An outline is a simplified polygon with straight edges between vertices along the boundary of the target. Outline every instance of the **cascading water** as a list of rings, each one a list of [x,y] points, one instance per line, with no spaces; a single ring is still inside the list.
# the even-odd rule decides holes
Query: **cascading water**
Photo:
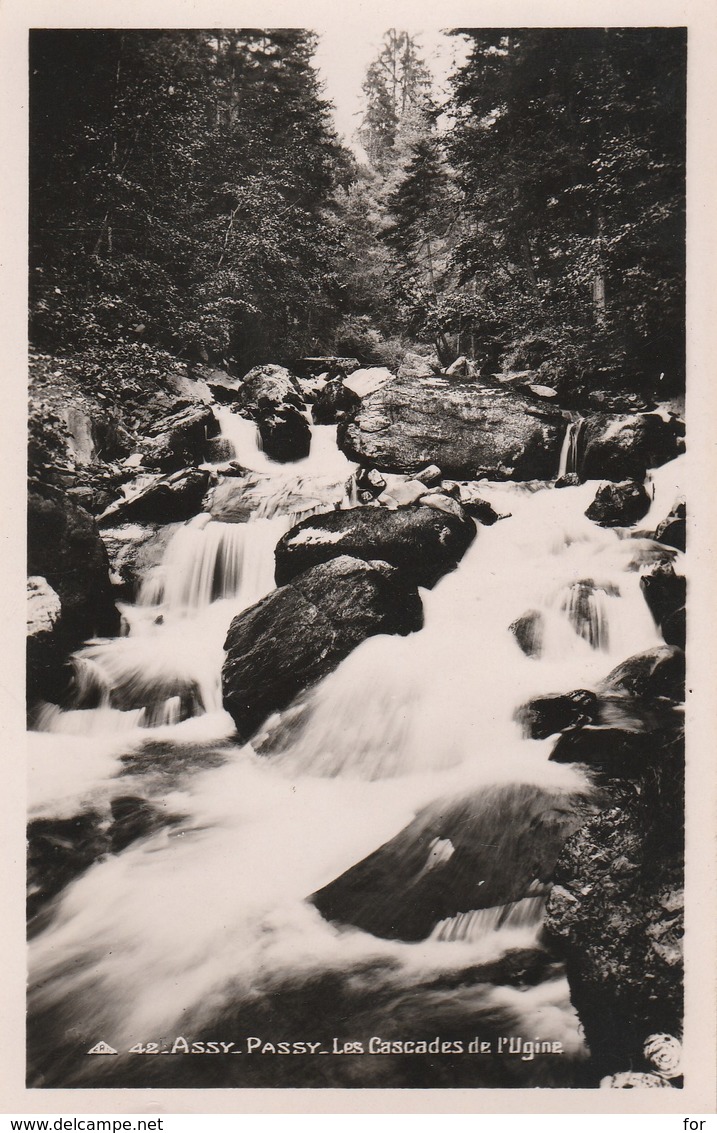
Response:
[[[578,474],[579,446],[584,426],[584,418],[578,417],[568,424],[561,451],[559,464],[558,479],[571,474]]]
[[[84,1052],[101,1037],[121,1052],[149,1041],[169,1050],[178,1037],[232,1041],[245,1053],[247,1036],[326,1043],[367,1037],[524,1036],[562,1044],[563,1061],[501,1064],[446,1058],[430,1082],[448,1085],[572,1085],[584,1050],[563,972],[538,947],[545,887],[531,883],[522,897],[441,917],[421,940],[392,939],[324,919],[308,899],[397,836],[438,799],[455,801],[456,829],[396,851],[421,886],[462,852],[460,842],[476,812],[485,841],[520,845],[533,820],[520,818],[524,791],[559,808],[593,790],[578,767],[547,762],[553,741],[526,740],[514,715],[532,695],[594,685],[624,658],[661,640],[641,594],[634,565],[641,541],[593,525],[583,515],[595,485],[535,491],[518,484],[485,485],[484,496],[510,517],[480,532],[457,570],[423,595],[426,628],[413,636],[369,638],[316,687],[266,724],[250,746],[237,747],[218,695],[223,641],[230,619],[272,587],[273,545],[296,517],[276,506],[279,481],[293,493],[307,473],[305,463],[278,468],[265,486],[266,514],[243,524],[225,524],[202,515],[176,531],[161,566],[126,612],[127,636],[88,644],[76,657],[78,706],[67,713],[48,706],[38,717],[31,763],[32,817],[49,819],[103,813],[117,796],[138,796],[157,807],[160,823],[121,852],[107,854],[74,880],[40,916],[31,956],[31,1085],[424,1085],[400,1059],[297,1057],[291,1070],[274,1058],[224,1058],[219,1072],[202,1059],[84,1059]],[[518,954],[543,974],[524,983],[480,976]],[[510,627],[528,611],[537,615],[537,655],[523,654]],[[665,516],[676,487],[662,469],[654,484]],[[236,460],[263,464],[254,441],[242,451],[246,423],[238,427]],[[514,827],[507,829],[500,799],[511,800]],[[497,804],[480,802],[496,790]]]

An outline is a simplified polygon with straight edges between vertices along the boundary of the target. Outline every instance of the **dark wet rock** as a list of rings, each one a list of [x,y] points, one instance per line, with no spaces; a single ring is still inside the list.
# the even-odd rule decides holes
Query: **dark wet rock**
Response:
[[[147,427],[147,435],[150,439],[143,456],[145,466],[169,472],[178,470],[199,462],[204,458],[207,441],[219,434],[219,426],[210,407],[194,402],[188,404],[171,415],[160,419]]]
[[[684,552],[686,548],[686,505],[684,499],[675,503],[667,517],[658,526],[655,532],[655,541]]]
[[[571,472],[565,474],[557,479],[555,482],[555,487],[558,488],[573,487],[580,484],[580,479],[577,473]]]
[[[431,586],[444,574],[455,567],[475,536],[475,526],[465,514],[458,516],[421,506],[394,511],[371,507],[362,507],[311,516],[290,530],[278,543],[276,549],[276,580],[278,585],[283,585],[308,568],[343,555],[350,555],[364,560],[381,559],[400,569],[405,578],[420,586]]]
[[[558,856],[566,840],[597,808],[584,797],[554,792],[528,785],[487,787],[468,795],[436,800],[419,813],[415,819],[395,837],[312,896],[312,901],[327,920],[352,925],[379,937],[411,941],[424,940],[440,922],[474,910],[491,909],[528,898],[538,899],[547,892]]]
[[[490,526],[501,519],[510,517],[510,513],[499,513],[493,507],[481,494],[480,485],[474,482],[458,482],[450,480],[443,480],[441,484],[441,490],[459,501],[466,511],[482,525]]]
[[[661,631],[666,644],[685,649],[685,625],[686,577],[677,574],[671,564],[656,564],[641,575],[640,584],[651,613]]]
[[[544,630],[544,618],[542,612],[533,610],[527,612],[513,622],[509,628],[514,635],[519,646],[526,656],[537,658],[541,656]]]
[[[311,440],[310,426],[303,414],[291,406],[264,413],[259,417],[259,429],[264,453],[272,460],[283,463],[300,460],[309,455]]]
[[[91,810],[68,819],[40,818],[32,820],[28,827],[28,859],[27,872],[28,894],[28,914],[32,917],[71,881],[84,872],[109,850],[102,816],[97,811]]]
[[[551,761],[561,763],[576,763],[585,764],[609,777],[636,778],[644,774],[655,745],[653,733],[627,730],[621,727],[599,726],[586,726],[581,728],[567,731],[560,736],[550,756]]]
[[[392,565],[379,561],[368,562],[344,555],[305,571],[233,620],[225,644],[227,654],[222,673],[224,705],[234,720],[240,737],[247,740],[271,713],[286,707],[296,695],[333,670],[360,642],[373,635],[392,633],[404,635],[420,629],[423,619],[419,594]]]
[[[327,382],[317,397],[312,408],[312,416],[315,424],[335,424],[354,413],[361,403],[360,397],[345,386],[342,377],[337,377]]]
[[[107,831],[109,846],[112,853],[119,853],[134,842],[156,832],[164,826],[180,821],[177,816],[168,815],[162,808],[142,797],[127,795],[114,798],[111,803],[112,821]]]
[[[441,973],[429,986],[438,989],[463,988],[473,988],[478,984],[487,983],[495,986],[534,987],[562,976],[564,971],[563,964],[542,948],[509,949],[496,960],[459,969],[458,971]]]
[[[53,632],[62,648],[68,653],[87,638],[96,635],[114,635],[119,629],[119,614],[115,607],[109,573],[109,560],[95,521],[86,511],[69,500],[60,490],[36,483],[31,483],[28,500],[28,575],[43,577],[61,601],[61,617]]]
[[[626,481],[619,483],[604,483],[598,489],[595,497],[585,513],[589,519],[603,527],[632,526],[646,514],[650,506],[650,498],[643,484],[632,481]]]
[[[181,522],[192,518],[200,510],[202,501],[210,482],[210,473],[205,469],[185,468],[163,477],[159,477],[111,504],[97,519],[102,524],[131,522],[160,524]]]
[[[623,415],[597,414],[586,418],[581,440],[581,453],[579,457],[579,472],[582,480],[601,479],[616,481],[633,480],[642,481],[648,469],[660,466],[684,451],[680,423],[674,420],[666,421],[658,413]]]
[[[654,402],[649,402],[642,396],[634,392],[604,390],[592,390],[587,397],[587,404],[592,408],[607,413],[621,414],[643,412],[654,408]]]
[[[509,518],[510,513],[498,513],[489,502],[476,496],[465,499],[462,494],[459,499],[468,514],[478,521],[483,526],[491,526],[498,521],[505,518]]]
[[[596,1078],[630,1067],[643,1067],[645,1040],[656,1032],[681,1036],[683,1013],[682,985],[684,777],[684,750],[678,735],[651,760],[637,792],[627,795],[623,803],[590,820],[567,842],[555,869],[555,882],[548,901],[545,925],[550,939],[565,958],[572,1000],[584,1029]]]
[[[677,646],[678,647],[684,649],[686,645],[686,609],[684,606],[665,616],[663,620],[661,626],[662,635],[666,643]]]
[[[111,707],[123,711],[145,709],[141,724],[146,727],[153,727],[167,722],[167,701],[174,700],[172,718],[180,721],[201,714],[205,709],[199,685],[189,676],[168,672],[162,672],[159,667],[139,676],[131,666],[126,674],[117,673],[109,693],[109,703]],[[96,708],[107,691],[101,684],[88,684],[83,690],[82,697],[77,687],[73,692],[74,708]],[[91,643],[79,654],[80,660],[94,660],[94,647]]]
[[[679,704],[684,700],[685,682],[685,656],[682,650],[673,646],[664,645],[652,648],[632,656],[612,670],[598,688],[598,692],[602,695],[616,693],[644,699],[664,698]]]
[[[565,423],[562,414],[548,405],[541,405],[507,389],[475,382],[463,383],[437,378],[395,379],[364,399],[353,421],[339,425],[339,445],[349,457],[385,470],[413,473],[434,462],[447,477],[472,480],[484,475],[499,479],[552,479],[557,470]]]
[[[387,487],[386,481],[379,471],[373,468],[359,468],[355,475],[355,481],[358,489],[370,493],[372,497],[380,495]]]
[[[516,714],[516,719],[522,726],[526,736],[536,739],[542,739],[568,728],[576,728],[595,723],[599,712],[599,699],[592,690],[578,689],[566,694],[557,694],[533,699],[519,709]]]

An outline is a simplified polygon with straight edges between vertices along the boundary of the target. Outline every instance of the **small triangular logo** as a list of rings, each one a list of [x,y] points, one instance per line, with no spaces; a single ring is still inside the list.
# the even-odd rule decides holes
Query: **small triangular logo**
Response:
[[[117,1055],[118,1051],[103,1041],[100,1041],[88,1051],[86,1053],[90,1055]]]

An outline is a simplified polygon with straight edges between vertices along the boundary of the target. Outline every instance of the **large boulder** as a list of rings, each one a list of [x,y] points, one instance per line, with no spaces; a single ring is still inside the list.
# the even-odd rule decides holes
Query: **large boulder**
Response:
[[[657,527],[654,536],[657,542],[684,552],[686,548],[686,503],[684,499],[678,499],[674,504],[669,514]]]
[[[39,699],[50,699],[61,696],[66,682],[61,676],[62,666],[66,656],[61,634],[58,630],[61,622],[61,600],[44,577],[33,576],[27,579],[27,683],[28,701],[32,703]]]
[[[431,376],[440,371],[441,367],[440,361],[436,355],[429,358],[414,352],[407,352],[399,366],[398,377],[404,379],[413,380]]]
[[[240,385],[237,399],[231,409],[255,420],[259,428],[263,448],[268,458],[282,463],[303,459],[310,451],[311,437],[309,425],[304,415],[304,401],[298,380],[284,367],[272,364],[255,367],[247,374]]]
[[[475,526],[468,516],[458,517],[432,507],[419,506],[391,511],[369,506],[314,515],[298,524],[282,537],[276,548],[276,580],[278,585],[283,585],[308,568],[343,555],[350,555],[364,560],[381,559],[400,569],[403,576],[414,584],[431,587],[443,574],[455,567],[475,536]]]
[[[219,425],[210,407],[196,402],[183,406],[175,412],[152,423],[147,429],[147,435],[150,439],[145,448],[142,463],[148,467],[157,468],[163,471],[174,471],[201,461],[204,457],[208,440],[219,435]]]
[[[571,998],[580,1018],[591,1053],[591,1066],[596,1082],[604,1075],[629,1068],[650,1069],[649,1040],[657,1034],[681,1036],[683,1015],[682,972],[683,903],[684,755],[681,737],[677,737],[650,763],[638,791],[629,792],[623,803],[590,820],[567,843],[556,865],[555,882],[548,902],[545,926],[552,942],[565,958]]]
[[[664,699],[677,703],[684,701],[685,685],[685,656],[683,651],[677,647],[665,645],[647,650],[632,656],[612,670],[598,688],[600,695],[620,695],[643,699]]]
[[[684,649],[686,632],[686,578],[676,573],[672,565],[658,563],[644,571],[640,578],[640,584],[653,617],[661,632],[666,643]]]
[[[521,725],[526,736],[535,739],[543,739],[569,728],[576,728],[595,723],[599,713],[599,702],[595,693],[590,690],[578,689],[566,694],[556,694],[534,698],[516,711],[516,719]]]
[[[99,523],[118,523],[131,522],[164,524],[180,522],[192,518],[200,509],[203,498],[209,485],[210,475],[206,469],[186,468],[166,476],[158,477],[148,484],[143,484],[137,489],[111,504],[98,518]]]
[[[109,573],[108,556],[94,519],[83,509],[72,502],[60,491],[45,485],[32,484],[28,500],[28,574],[42,576],[59,597],[62,611],[61,622],[67,648],[74,648],[85,639],[95,635],[112,635],[118,632],[120,621],[114,602]]]
[[[550,756],[551,761],[561,763],[577,763],[589,766],[602,776],[630,779],[638,778],[644,774],[654,751],[657,742],[654,732],[637,731],[615,726],[588,726],[566,731],[558,739]]]
[[[386,367],[376,366],[378,367],[360,368],[343,379],[343,385],[349,391],[355,394],[361,399],[376,391],[393,379],[394,375]]]
[[[440,378],[398,378],[364,398],[353,421],[339,425],[339,445],[350,458],[388,471],[415,472],[435,462],[447,477],[472,480],[484,476],[500,479],[551,479],[557,472],[565,424],[562,414],[548,405],[543,406],[505,388],[476,383],[459,383]]]
[[[310,427],[302,412],[289,406],[260,413],[258,421],[263,450],[270,459],[283,463],[296,461],[308,457],[311,444],[311,434]]]
[[[597,808],[583,796],[565,794],[530,785],[500,785],[431,803],[399,834],[312,896],[312,901],[327,920],[352,925],[379,937],[409,941],[423,940],[443,921],[486,908],[494,911],[493,927],[509,917],[516,901],[535,901],[536,922],[540,915],[540,900],[548,890],[556,861],[567,838],[579,828]]]
[[[608,482],[599,487],[593,500],[584,515],[602,527],[631,526],[639,521],[648,512],[650,505],[650,498],[643,484],[631,480],[618,483]]]
[[[52,634],[61,616],[61,602],[59,597],[48,583],[46,579],[39,576],[32,576],[27,579],[27,637],[39,637]]]
[[[224,645],[227,653],[222,673],[223,704],[234,720],[241,739],[248,740],[270,713],[285,708],[298,693],[314,684],[331,671],[363,640],[377,634],[407,634],[422,628],[422,606],[417,592],[394,567],[383,561],[368,562],[344,555],[305,571],[233,620]]]
[[[685,451],[680,422],[672,419],[666,420],[658,413],[626,415],[595,414],[586,418],[581,438],[578,470],[582,480],[603,479],[616,481],[643,480],[648,469],[660,466]]]
[[[354,413],[360,404],[361,399],[354,391],[346,387],[342,379],[338,377],[327,382],[318,394],[312,407],[312,416],[315,424],[335,424]]]
[[[285,367],[273,364],[268,364],[255,367],[247,373],[240,384],[236,407],[242,410],[248,415],[258,419],[267,412],[290,407],[300,410],[305,408],[300,387],[296,378]]]

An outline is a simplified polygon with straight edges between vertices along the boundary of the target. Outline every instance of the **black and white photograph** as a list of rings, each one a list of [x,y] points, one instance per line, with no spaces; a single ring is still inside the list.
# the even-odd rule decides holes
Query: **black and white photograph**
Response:
[[[693,31],[686,20],[581,25],[577,5],[562,23],[501,21],[499,5],[454,22],[426,7],[328,20],[244,21],[237,3],[235,27],[167,25],[54,19],[27,27],[27,822],[26,1091],[89,1091],[231,1091],[240,1113],[244,1091],[461,1091],[583,1095],[586,1111],[619,1110],[624,1091],[661,1089],[670,1113],[700,1080],[684,989],[700,985],[684,931],[700,888],[684,849],[699,840],[685,805],[685,766],[696,796],[715,785],[691,721],[693,597],[693,562],[706,556],[693,520],[693,430],[698,450],[714,402],[691,399],[687,171]]]

